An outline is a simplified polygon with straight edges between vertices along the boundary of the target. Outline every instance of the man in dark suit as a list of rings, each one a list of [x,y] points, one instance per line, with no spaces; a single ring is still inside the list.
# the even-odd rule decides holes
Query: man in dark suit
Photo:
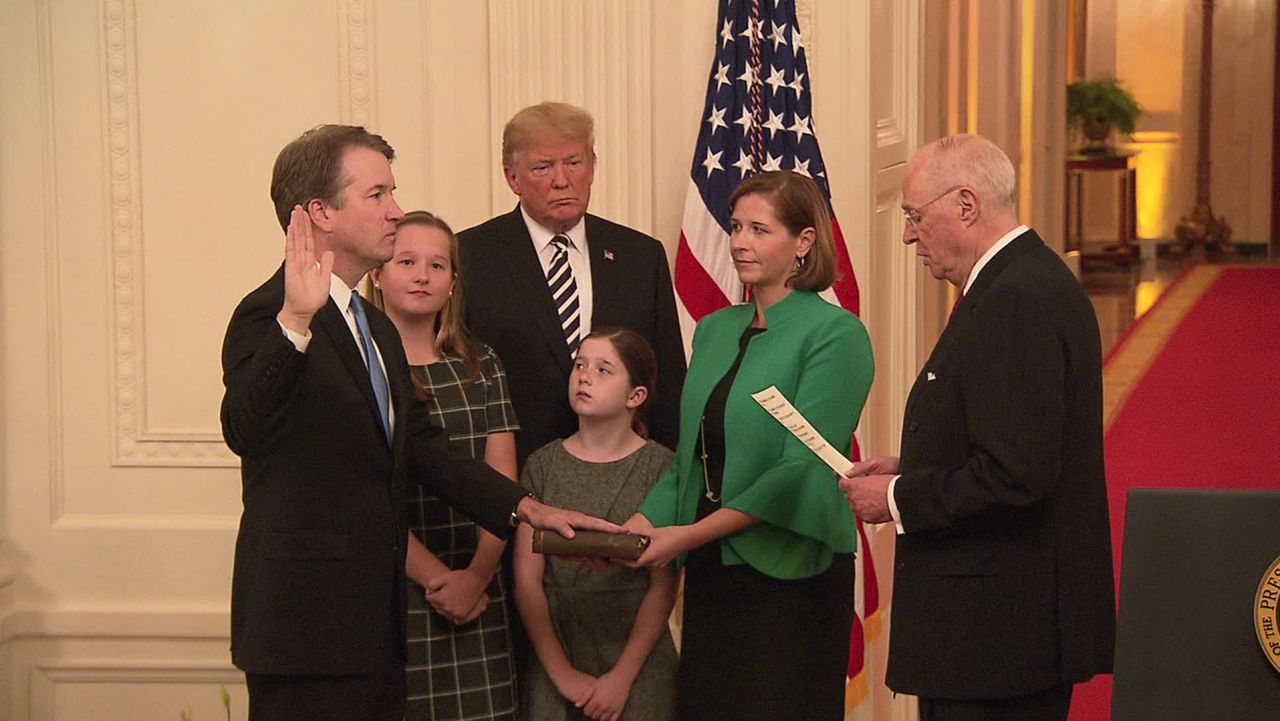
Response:
[[[392,149],[382,138],[357,127],[329,125],[310,130],[281,150],[272,173],[271,195],[287,237],[285,265],[241,302],[230,321],[223,348],[225,394],[221,414],[225,440],[242,459],[243,513],[236,544],[232,599],[232,657],[246,673],[252,719],[401,719],[404,705],[405,482],[424,483],[494,534],[506,535],[519,520],[572,535],[572,527],[612,530],[610,524],[542,504],[484,464],[448,454],[446,439],[415,395],[400,338],[391,322],[352,290],[363,274],[391,257],[396,224],[403,214],[393,197]]]
[[[647,235],[587,213],[595,167],[593,120],[586,110],[562,103],[542,103],[519,111],[504,128],[502,153],[505,179],[520,201],[514,210],[459,233],[469,328],[496,351],[507,370],[514,408],[522,429],[516,433],[519,464],[535,449],[576,432],[577,420],[568,403],[567,382],[577,344],[593,327],[624,326],[639,332],[654,348],[659,362],[659,376],[648,424],[653,438],[673,449],[678,437],[678,402],[685,372],[685,359],[667,261],[662,244]]]
[[[963,288],[963,296],[908,396],[899,458],[877,458],[857,464],[840,484],[856,514],[865,521],[898,523],[887,683],[894,691],[919,695],[923,721],[1067,718],[1073,684],[1111,669],[1114,634],[1114,596],[1102,443],[1100,342],[1094,311],[1079,282],[1037,235],[1017,222],[1014,170],[1005,154],[983,137],[960,134],[923,147],[908,166],[903,184],[904,236],[934,277]]]

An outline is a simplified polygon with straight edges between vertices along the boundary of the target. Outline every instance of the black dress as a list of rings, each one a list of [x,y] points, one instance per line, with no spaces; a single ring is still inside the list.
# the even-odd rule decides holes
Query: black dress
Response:
[[[721,719],[725,721],[838,721],[844,718],[843,691],[848,658],[848,643],[854,612],[854,567],[852,554],[836,554],[827,570],[811,578],[784,580],[769,577],[745,565],[724,566],[719,540],[695,549],[688,555],[684,591],[684,612],[680,664],[677,676],[676,717],[682,721]],[[718,510],[725,456],[724,413],[728,396],[750,340],[766,329],[750,328],[743,334],[737,359],[709,397],[704,413],[698,455],[705,450],[706,492],[699,500],[698,519]]]

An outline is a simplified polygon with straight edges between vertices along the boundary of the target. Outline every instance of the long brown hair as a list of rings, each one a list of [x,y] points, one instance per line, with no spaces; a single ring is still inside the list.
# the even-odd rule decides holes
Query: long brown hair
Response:
[[[449,252],[453,283],[453,289],[435,319],[435,350],[442,356],[452,356],[462,359],[468,371],[467,381],[482,381],[481,355],[483,351],[481,345],[464,325],[465,305],[463,286],[461,282],[462,271],[458,239],[446,221],[427,211],[417,210],[405,214],[397,225],[397,229],[412,225],[440,230],[449,239]],[[372,291],[373,302],[385,312],[385,303],[381,290],[375,287]]]
[[[644,338],[634,331],[622,327],[610,326],[596,329],[589,333],[583,340],[598,339],[607,341],[613,346],[628,374],[628,384],[632,387],[645,387],[647,391],[645,399],[635,410],[632,422],[632,430],[644,439],[649,437],[646,420],[656,388],[658,372],[658,364],[654,350]]]

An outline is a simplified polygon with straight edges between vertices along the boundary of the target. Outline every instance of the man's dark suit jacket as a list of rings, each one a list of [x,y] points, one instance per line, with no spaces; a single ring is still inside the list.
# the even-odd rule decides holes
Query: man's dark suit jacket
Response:
[[[221,414],[225,442],[242,458],[243,512],[236,543],[232,598],[232,654],[235,665],[249,673],[296,675],[377,673],[404,661],[405,481],[422,482],[489,531],[506,536],[511,512],[524,495],[513,483],[482,464],[448,454],[446,436],[430,423],[427,407],[416,397],[398,332],[387,317],[367,303],[369,328],[385,364],[395,419],[392,442],[386,442],[365,362],[343,315],[331,298],[314,318],[307,353],[298,352],[275,321],[284,299],[283,268],[241,302],[229,323],[223,349],[225,394]]]
[[[529,454],[553,440],[569,436],[577,430],[577,419],[568,402],[568,380],[572,362],[547,282],[518,204],[513,211],[459,233],[467,324],[471,331],[494,349],[507,370],[513,405],[522,430],[517,433],[517,454],[520,465]],[[593,293],[593,327],[622,326],[635,330],[653,346],[659,363],[658,386],[651,403],[648,425],[654,439],[673,449],[678,439],[679,397],[687,367],[665,251],[660,242],[639,232],[589,214],[585,220]]]
[[[887,683],[895,691],[942,699],[1008,698],[1073,683],[1110,670],[1114,643],[1114,587],[1103,457],[1100,339],[1094,311],[1079,282],[1033,231],[1025,232],[994,256],[965,295],[917,379],[906,404],[896,499],[905,533],[897,538]]]

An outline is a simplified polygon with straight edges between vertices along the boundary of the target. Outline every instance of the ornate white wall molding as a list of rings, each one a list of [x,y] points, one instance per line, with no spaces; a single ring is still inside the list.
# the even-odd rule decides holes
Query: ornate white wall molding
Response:
[[[231,466],[237,463],[217,433],[148,433],[146,425],[145,340],[142,217],[135,40],[135,6],[133,0],[104,0],[101,10],[102,28],[104,103],[102,117],[108,179],[108,213],[110,248],[109,271],[112,376],[111,390],[113,466]],[[55,498],[55,518],[61,503]]]
[[[367,0],[343,0],[339,7],[339,28],[340,50],[339,70],[341,76],[342,106],[339,113],[344,123],[368,127],[372,125],[374,116],[370,90],[374,86],[370,47],[373,7]]]

